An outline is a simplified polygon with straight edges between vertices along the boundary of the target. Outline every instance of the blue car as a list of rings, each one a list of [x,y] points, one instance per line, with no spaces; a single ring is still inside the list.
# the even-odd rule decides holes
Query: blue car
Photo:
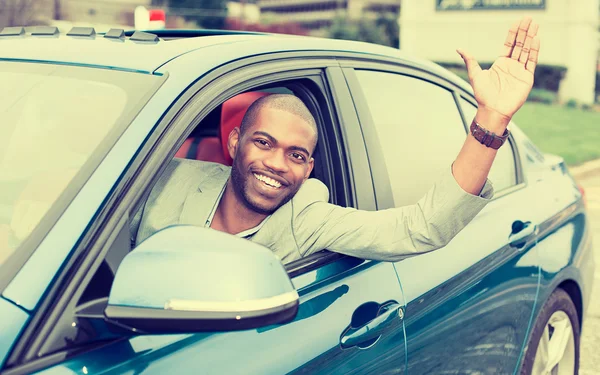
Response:
[[[65,34],[52,27],[2,29],[0,38],[0,370],[4,374],[401,374],[577,374],[580,336],[590,298],[594,265],[584,196],[560,157],[542,153],[513,122],[508,143],[500,149],[490,174],[496,197],[444,248],[394,263],[363,260],[325,250],[285,265],[266,247],[218,231],[187,225],[167,227],[143,242],[135,243],[136,221],[153,186],[173,157],[230,164],[223,142],[255,98],[273,93],[292,93],[304,101],[317,120],[320,134],[312,176],[329,187],[331,203],[369,211],[414,204],[454,160],[467,135],[467,128],[477,109],[470,85],[439,66],[386,47],[356,42],[289,36],[216,31],[96,32],[91,28],[76,28]]]

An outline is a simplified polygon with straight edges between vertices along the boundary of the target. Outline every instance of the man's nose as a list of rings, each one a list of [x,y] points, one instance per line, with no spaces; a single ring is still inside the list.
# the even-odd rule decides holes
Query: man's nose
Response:
[[[271,151],[269,154],[263,161],[264,165],[274,171],[282,173],[287,172],[288,168],[287,160],[286,159],[284,150],[279,149]]]

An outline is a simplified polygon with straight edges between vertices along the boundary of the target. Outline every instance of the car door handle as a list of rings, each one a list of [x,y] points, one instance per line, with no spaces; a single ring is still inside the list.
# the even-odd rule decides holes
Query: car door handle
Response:
[[[366,342],[378,339],[383,333],[389,325],[393,323],[397,319],[403,319],[403,311],[400,304],[396,303],[392,303],[383,307],[386,309],[376,317],[364,325],[356,328],[349,327],[341,337],[340,343],[342,348],[348,348],[359,345]]]
[[[513,222],[511,235],[509,237],[509,242],[511,247],[521,249],[528,243],[538,235],[538,226],[529,221],[525,222],[518,220]]]

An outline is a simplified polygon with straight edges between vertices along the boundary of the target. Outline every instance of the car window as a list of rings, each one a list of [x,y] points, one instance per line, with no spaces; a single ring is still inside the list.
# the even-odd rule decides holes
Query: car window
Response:
[[[500,191],[515,185],[516,183],[516,172],[514,154],[510,145],[507,141],[498,151],[495,160],[489,173],[488,178],[493,184],[496,192]],[[461,106],[467,122],[468,124],[474,118],[477,110],[475,106],[466,100],[462,98],[460,100]]]
[[[0,154],[0,266],[33,230],[86,162],[124,114],[131,110],[150,89],[155,81],[152,76],[108,70],[46,64],[0,62]]]
[[[430,82],[404,75],[376,71],[356,70],[356,76],[365,96],[382,150],[392,189],[395,207],[416,203],[443,173],[450,173],[450,168],[465,140],[466,132],[459,112],[451,92]]]

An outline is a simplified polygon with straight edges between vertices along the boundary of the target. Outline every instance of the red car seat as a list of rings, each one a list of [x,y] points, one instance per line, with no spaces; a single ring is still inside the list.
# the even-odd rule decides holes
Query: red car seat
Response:
[[[250,105],[260,98],[269,95],[269,93],[263,92],[246,92],[238,95],[224,102],[222,106],[220,130],[220,135],[223,155],[227,165],[232,165],[233,160],[231,158],[227,146],[229,134],[236,127],[240,127],[243,118]]]
[[[231,166],[232,160],[229,154],[227,147],[228,138],[230,133],[235,127],[239,127],[246,112],[250,105],[256,100],[270,94],[265,92],[246,92],[233,97],[226,101],[222,105],[220,127],[218,137],[211,136],[207,137],[193,137],[187,138],[174,157],[183,158],[188,158],[219,163]],[[189,155],[190,150],[196,150],[195,155]]]

